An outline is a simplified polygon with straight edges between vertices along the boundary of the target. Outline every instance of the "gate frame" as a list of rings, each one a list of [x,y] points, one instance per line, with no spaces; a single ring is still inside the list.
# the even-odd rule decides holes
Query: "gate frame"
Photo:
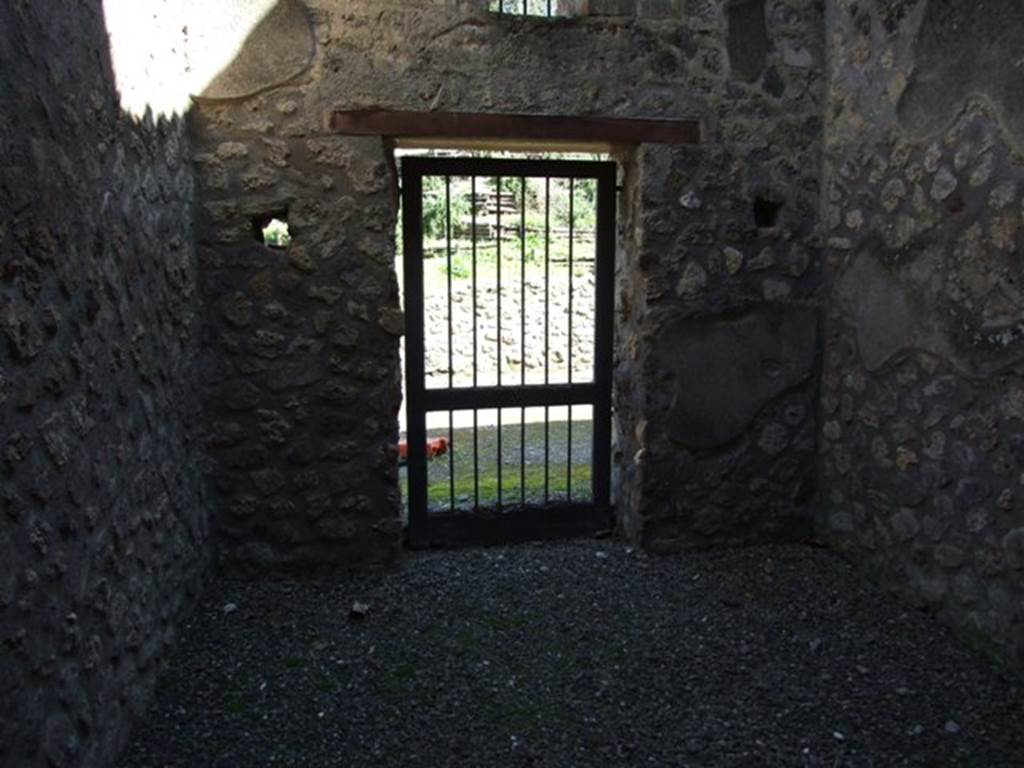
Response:
[[[611,500],[611,423],[616,235],[616,163],[612,161],[541,160],[405,157],[401,159],[405,317],[405,356],[407,409],[408,541],[411,546],[508,543],[525,540],[559,538],[609,532],[615,525]],[[596,217],[593,382],[579,384],[540,384],[426,389],[422,203],[423,176],[590,179],[597,181]],[[427,412],[573,405],[592,404],[593,418],[591,459],[592,501],[520,506],[512,504],[460,513],[428,514],[426,419]]]

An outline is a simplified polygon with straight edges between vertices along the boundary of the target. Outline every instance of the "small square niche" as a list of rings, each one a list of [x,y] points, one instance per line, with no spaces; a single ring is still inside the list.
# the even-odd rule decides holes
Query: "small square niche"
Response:
[[[753,205],[753,216],[756,227],[760,229],[769,229],[777,226],[780,214],[784,204],[782,200],[769,196],[760,195],[755,198]]]
[[[286,211],[281,211],[254,217],[252,222],[254,235],[257,241],[269,248],[280,249],[286,249],[290,245],[292,238],[289,228]]]

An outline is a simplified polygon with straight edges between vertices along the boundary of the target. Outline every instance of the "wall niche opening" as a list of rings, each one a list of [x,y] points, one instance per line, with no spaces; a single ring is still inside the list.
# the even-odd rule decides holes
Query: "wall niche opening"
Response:
[[[252,231],[256,241],[267,247],[280,250],[287,249],[291,242],[292,238],[288,222],[288,213],[286,209],[261,214],[252,218]]]
[[[783,201],[771,197],[767,195],[760,195],[755,198],[753,205],[753,213],[755,226],[761,229],[770,229],[777,225],[780,212],[784,205]]]

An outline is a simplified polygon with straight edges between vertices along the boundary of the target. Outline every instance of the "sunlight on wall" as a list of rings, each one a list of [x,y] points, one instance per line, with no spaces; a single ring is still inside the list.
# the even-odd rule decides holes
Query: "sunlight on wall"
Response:
[[[154,116],[184,114],[189,108],[191,95],[198,94],[236,57],[248,36],[276,4],[278,0],[103,0],[104,9],[116,82],[123,110],[137,117],[143,117],[148,107]]]

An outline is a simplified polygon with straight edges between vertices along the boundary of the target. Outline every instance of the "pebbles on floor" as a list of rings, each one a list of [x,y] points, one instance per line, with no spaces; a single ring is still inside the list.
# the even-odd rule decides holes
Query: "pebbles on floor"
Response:
[[[1016,766],[1024,764],[1024,686],[970,653],[925,613],[909,610],[865,582],[844,562],[827,551],[794,545],[653,558],[608,541],[412,554],[400,571],[306,582],[221,580],[212,585],[183,635],[148,716],[138,726],[121,768],[304,766],[743,766]],[[373,606],[356,622],[349,617],[355,604]]]

